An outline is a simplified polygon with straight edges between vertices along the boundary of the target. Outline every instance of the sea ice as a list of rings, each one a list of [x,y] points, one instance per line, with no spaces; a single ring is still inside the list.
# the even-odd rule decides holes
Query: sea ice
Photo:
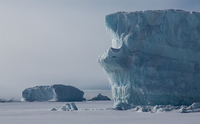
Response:
[[[22,93],[22,97],[27,101],[31,101],[29,102],[36,101],[48,101],[54,99],[52,100],[61,101],[82,101],[83,99],[84,92],[72,86],[67,85],[63,85],[57,84],[59,85],[45,86],[38,86],[30,88],[25,89]]]
[[[107,30],[112,39],[112,47],[103,54],[104,55],[99,56],[98,61],[101,66],[107,75],[112,88],[112,93],[114,101],[114,105],[119,107],[118,103],[123,103],[137,105],[189,105],[195,102],[200,102],[200,58],[200,13],[196,12],[188,12],[180,10],[174,10],[166,10],[127,12],[119,12],[112,14],[106,16],[105,21]]]
[[[110,110],[106,110],[106,108],[112,107],[113,101],[94,101],[96,102],[88,101],[83,102],[75,102],[79,110],[77,111],[67,111],[57,110],[57,107],[65,103],[57,102],[27,102],[5,103],[0,103],[0,118],[1,124],[63,124],[67,123],[72,124],[113,124],[121,124],[122,122],[125,124],[162,124],[198,124],[200,121],[200,113],[198,112],[186,114],[184,113],[180,113],[179,109],[169,112],[156,113],[156,114],[149,112],[143,112],[133,111],[133,109],[121,112],[117,111]],[[51,107],[56,107],[56,111],[48,111]]]

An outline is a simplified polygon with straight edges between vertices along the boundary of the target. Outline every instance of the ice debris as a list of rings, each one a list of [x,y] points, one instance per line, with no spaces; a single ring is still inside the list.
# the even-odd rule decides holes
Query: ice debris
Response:
[[[146,112],[155,113],[166,112],[175,111],[175,110],[182,113],[189,113],[196,112],[200,112],[200,103],[194,102],[196,103],[191,104],[193,105],[187,106],[183,105],[181,106],[165,105],[157,105],[153,106],[147,105],[134,105],[130,106],[129,104],[125,104],[121,105],[119,105],[123,103],[118,103],[119,106],[115,106],[114,108],[110,108],[106,110],[126,110],[134,112]],[[122,106],[124,107],[121,107]]]
[[[196,103],[194,103],[188,107],[186,106],[182,106],[181,108],[181,112],[184,113],[189,113],[196,112],[200,112],[200,103],[194,102]]]
[[[75,103],[73,102],[71,103],[67,103],[57,108],[51,108],[50,111],[77,111],[78,109]]]

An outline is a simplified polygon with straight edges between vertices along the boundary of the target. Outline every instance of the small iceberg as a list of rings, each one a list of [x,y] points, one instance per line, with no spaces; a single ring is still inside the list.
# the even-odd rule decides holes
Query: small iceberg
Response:
[[[100,93],[96,96],[98,97],[94,97],[91,99],[87,101],[106,101],[106,100],[110,101],[112,99],[108,98],[110,97],[104,96]]]

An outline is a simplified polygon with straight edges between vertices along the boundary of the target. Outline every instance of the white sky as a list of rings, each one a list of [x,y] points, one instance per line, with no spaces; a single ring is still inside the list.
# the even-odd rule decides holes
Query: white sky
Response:
[[[200,0],[0,0],[0,98],[16,97],[21,96],[21,93],[25,88],[40,85],[63,84],[76,86],[81,89],[109,89],[109,85],[106,76],[98,65],[97,62],[98,55],[100,55],[111,46],[111,41],[105,29],[104,19],[106,15],[119,11],[131,11],[167,9],[180,9],[188,11],[195,11],[200,12]]]

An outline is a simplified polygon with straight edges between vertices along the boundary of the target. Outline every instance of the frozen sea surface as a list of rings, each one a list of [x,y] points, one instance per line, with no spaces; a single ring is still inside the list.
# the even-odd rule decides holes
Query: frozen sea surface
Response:
[[[4,103],[0,103],[0,124],[61,124],[65,123],[72,124],[120,124],[122,123],[127,124],[198,124],[200,121],[200,113],[180,113],[180,111],[175,111],[159,113],[134,112],[130,111],[121,111],[107,110],[105,109],[113,107],[113,101],[94,101],[96,102],[88,101],[84,102],[75,102],[79,110],[77,111],[48,111],[54,107],[59,107],[67,102],[22,102]]]

